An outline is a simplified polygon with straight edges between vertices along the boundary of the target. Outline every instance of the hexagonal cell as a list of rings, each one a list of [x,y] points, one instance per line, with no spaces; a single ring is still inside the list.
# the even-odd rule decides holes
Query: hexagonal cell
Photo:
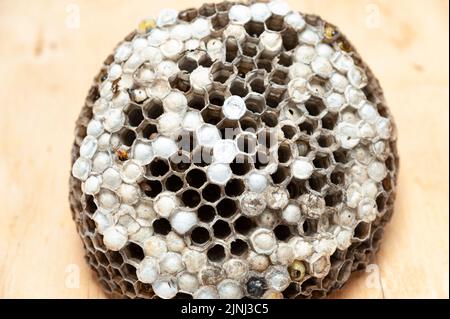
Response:
[[[261,119],[266,126],[272,128],[277,126],[278,124],[278,116],[275,112],[271,111],[265,111],[262,116]]]
[[[144,118],[141,107],[140,107],[136,105],[130,105],[127,110],[126,113],[128,121],[128,124],[131,126],[136,127],[140,125],[144,119]]]
[[[227,139],[234,140],[237,135],[240,131],[238,122],[234,120],[230,120],[225,118],[217,125],[217,127],[220,131],[223,139]]]
[[[308,112],[309,115],[314,117],[319,116],[320,116],[322,112],[326,109],[326,106],[324,104],[322,99],[316,97],[312,97],[305,102],[305,107]]]
[[[192,161],[195,166],[200,167],[204,167],[211,164],[212,162],[212,151],[213,150],[202,147],[198,147],[193,151],[192,156]]]
[[[198,9],[198,13],[202,16],[207,17],[214,16],[212,15],[216,14],[216,8],[215,4],[211,3],[205,3]]]
[[[155,198],[158,194],[162,192],[162,185],[160,181],[156,180],[143,180],[139,185],[141,189],[145,195],[151,198]]]
[[[335,207],[343,202],[343,196],[342,191],[336,191],[326,195],[324,198],[327,207]]]
[[[101,269],[103,273],[107,273],[106,269],[103,267],[107,267],[109,262],[105,254],[99,251],[97,251],[96,253],[95,251],[95,256],[98,262],[98,264],[103,266],[102,268],[100,265],[99,269]]]
[[[139,262],[145,257],[142,247],[133,242],[129,242],[121,251],[124,257],[128,260]],[[116,255],[115,260],[118,262],[121,258],[117,257]]]
[[[336,145],[336,142],[334,136],[331,134],[330,134],[323,133],[316,137],[317,143],[321,148],[331,148]]]
[[[197,61],[192,58],[184,56],[178,62],[178,66],[181,71],[185,71],[189,73],[190,73],[198,67],[198,65]]]
[[[230,253],[233,255],[237,256],[241,256],[245,254],[249,249],[249,247],[248,243],[241,239],[236,239],[230,243]]]
[[[330,180],[334,185],[341,186],[345,185],[345,174],[343,170],[338,168],[336,168],[330,175]]]
[[[280,54],[278,58],[277,63],[282,66],[287,67],[291,66],[293,63],[293,57],[292,55],[285,52],[284,52]]]
[[[264,97],[258,94],[250,93],[245,100],[246,108],[251,112],[256,114],[260,114],[264,112],[266,106]]]
[[[156,119],[161,115],[162,115],[164,111],[162,101],[156,98],[154,98],[145,104],[144,103],[143,109],[145,117],[149,119]]]
[[[268,73],[272,71],[272,60],[270,59],[258,58],[256,61],[257,68],[260,70],[264,70]]]
[[[118,267],[123,263],[123,259],[122,255],[118,252],[114,251],[108,251],[106,255],[110,263],[113,267]]]
[[[254,157],[254,167],[257,169],[261,169],[267,166],[270,160],[270,158],[267,151],[264,151],[260,149],[259,148]]]
[[[163,158],[154,158],[151,163],[146,166],[147,170],[147,175],[150,176],[157,177],[161,177],[167,174],[169,170],[169,164],[167,160]]]
[[[228,218],[234,215],[237,211],[237,203],[233,200],[229,198],[223,198],[217,205],[217,209],[218,215],[224,218]]]
[[[251,158],[242,154],[239,154],[231,164],[230,162],[230,167],[233,173],[234,174],[238,176],[243,176],[247,174],[253,167],[252,162],[253,162]]]
[[[251,117],[243,117],[239,122],[242,131],[243,131],[255,133],[257,131],[258,127],[258,120]]]
[[[285,138],[288,139],[292,140],[297,136],[298,132],[298,128],[291,123],[280,123],[281,125],[281,129],[283,133]]]
[[[191,108],[201,111],[205,106],[205,98],[203,95],[195,94],[191,94],[187,96],[188,102],[188,106]]]
[[[245,41],[242,48],[242,54],[245,56],[253,58],[258,54],[258,47],[257,43],[254,43],[250,41]]]
[[[198,15],[198,11],[195,9],[194,9],[190,8],[192,9],[187,9],[180,12],[178,16],[178,17],[181,21],[188,22],[192,22]]]
[[[313,161],[315,168],[322,169],[326,169],[330,167],[332,163],[329,155],[325,153],[317,153]]]
[[[196,188],[200,188],[206,183],[207,179],[206,175],[204,171],[200,169],[191,169],[186,175],[186,180],[189,185]]]
[[[221,196],[221,188],[217,185],[209,183],[209,184],[206,185],[202,191],[202,198],[207,201],[213,203],[217,201]]]
[[[134,286],[138,297],[143,298],[151,298],[155,295],[154,294],[151,284],[148,284],[137,281]]]
[[[188,152],[178,152],[170,157],[169,160],[170,166],[172,170],[181,173],[185,172],[191,165],[191,160]]]
[[[370,235],[371,229],[371,224],[364,222],[360,221],[362,222],[359,222],[354,231],[353,241],[354,240],[362,242],[368,239]]]
[[[243,98],[247,95],[249,91],[248,89],[245,81],[239,78],[234,78],[231,83],[230,88],[230,92],[232,95],[236,95],[241,97]]]
[[[248,235],[256,226],[255,222],[251,219],[245,216],[240,216],[239,218],[234,221],[234,228],[236,232],[241,234],[244,235]]]
[[[198,245],[203,245],[210,241],[211,237],[210,233],[209,232],[206,228],[199,226],[193,229],[190,236],[192,241],[193,242]]]
[[[246,31],[248,35],[255,38],[259,38],[259,37],[264,31],[264,23],[259,22],[255,21],[248,21],[244,26]]]
[[[212,66],[214,62],[213,61],[209,55],[205,53],[199,58],[198,63],[201,66],[208,68]]]
[[[160,219],[155,219],[152,224],[155,234],[166,235],[172,230],[171,224],[170,223],[167,219],[163,218],[158,218]]]
[[[206,223],[210,222],[215,219],[216,213],[216,212],[213,206],[207,205],[203,205],[198,208],[197,213],[199,220]]]
[[[256,150],[257,143],[257,139],[255,135],[249,133],[245,133],[240,135],[237,138],[237,146],[240,151],[247,154],[254,154]]]
[[[283,17],[279,15],[272,15],[272,16],[268,18],[265,22],[266,31],[267,30],[276,31],[276,32],[283,31],[286,27]]]
[[[182,92],[188,92],[191,88],[191,86],[188,73],[183,73],[179,72],[181,73],[176,74],[176,76],[169,78],[170,86],[172,89],[176,89]]]
[[[85,203],[84,207],[87,213],[92,216],[96,211],[97,209],[97,205],[96,205],[94,197],[90,195],[85,195]]]
[[[209,91],[208,92],[209,102],[212,106],[216,106],[219,107],[223,106],[225,99],[225,92],[226,88],[221,84],[221,85],[216,84],[212,85]]]
[[[317,127],[317,123],[315,120],[309,119],[305,119],[299,126],[300,131],[308,135],[312,135]]]
[[[287,189],[289,193],[289,196],[291,199],[295,199],[304,194],[308,191],[307,190],[305,186],[305,181],[301,181],[294,178],[290,182],[287,186]]]
[[[245,190],[245,185],[243,181],[241,179],[237,178],[232,178],[234,179],[229,180],[225,187],[225,191],[226,195],[232,197],[236,197],[242,194]]]
[[[289,27],[285,29],[285,30],[282,34],[282,40],[283,46],[286,51],[291,51],[295,49],[299,44],[299,40],[298,33],[293,28]],[[287,66],[289,65],[284,65]]]
[[[348,152],[344,149],[339,149],[333,152],[333,158],[335,163],[340,163],[344,164],[347,163],[348,159]]]
[[[269,86],[265,95],[266,102],[267,106],[271,107],[272,108],[277,108],[283,100],[284,96],[286,92],[286,89],[282,87],[271,85],[273,86]]]
[[[274,184],[281,184],[289,180],[290,176],[290,169],[287,167],[279,165],[277,168],[277,170],[272,174],[271,175],[272,180]]]
[[[238,61],[236,65],[238,71],[237,75],[242,78],[245,78],[248,73],[256,69],[256,66],[252,58],[246,57],[247,56],[242,56],[242,57],[238,59]]]
[[[180,190],[183,186],[184,184],[182,180],[179,176],[175,175],[171,175],[165,179],[165,188],[169,191],[176,192]]]
[[[332,89],[331,84],[327,81],[318,76],[313,76],[308,80],[307,87],[310,93],[316,97],[318,98],[322,98],[328,94]]]
[[[219,244],[217,244],[208,249],[207,256],[208,259],[212,262],[219,262],[223,260],[226,256],[225,248],[221,245]]]
[[[213,107],[208,107],[202,110],[201,114],[204,121],[204,122],[209,124],[216,125],[223,119],[223,115],[220,108],[219,108],[212,106]],[[222,103],[222,105],[224,101],[223,96],[219,95],[217,96],[223,99],[219,100],[215,101],[215,103]]]
[[[237,41],[234,37],[230,38],[227,38],[224,43],[225,51],[225,61],[229,63],[233,63],[238,56],[239,52],[239,45]]]
[[[129,147],[131,146],[136,138],[136,133],[132,130],[126,128],[122,128],[119,132],[119,137],[122,144]]]
[[[269,130],[265,129],[267,130],[262,130],[257,134],[259,146],[267,149],[268,150],[277,145],[277,139],[274,133]]]
[[[213,29],[217,31],[223,30],[229,23],[229,18],[227,13],[220,13],[215,15],[212,17],[211,22]]]
[[[201,199],[201,197],[198,191],[194,189],[187,189],[182,193],[181,198],[184,205],[188,207],[193,208],[197,207],[200,203]]]
[[[221,62],[217,62],[219,63],[214,63],[211,70],[213,81],[218,82],[223,84],[224,83],[228,81],[236,72],[235,67],[231,64],[225,64]]]
[[[320,193],[321,192],[328,186],[327,183],[327,179],[325,175],[317,173],[314,173],[308,180],[308,184],[311,189],[315,191]]]
[[[228,237],[231,233],[231,229],[229,223],[223,220],[218,220],[213,224],[212,228],[214,233],[214,236],[217,238],[224,239]]]
[[[289,80],[288,72],[283,70],[279,68],[278,68],[271,74],[270,78],[270,82],[273,83],[280,85],[288,85],[286,84],[290,81]]]
[[[334,129],[336,125],[338,118],[338,114],[329,112],[321,119],[322,124],[322,128],[330,130],[330,131]]]
[[[286,241],[293,235],[290,228],[286,225],[280,224],[274,228],[274,233],[277,239],[281,241]]]
[[[147,139],[151,139],[155,138],[158,133],[156,125],[151,123],[147,123],[143,126],[142,131],[142,137]]]
[[[93,234],[93,232],[94,234],[96,229],[96,225],[95,223],[89,216],[85,215],[82,217],[82,221],[84,228],[85,226],[86,231]]]

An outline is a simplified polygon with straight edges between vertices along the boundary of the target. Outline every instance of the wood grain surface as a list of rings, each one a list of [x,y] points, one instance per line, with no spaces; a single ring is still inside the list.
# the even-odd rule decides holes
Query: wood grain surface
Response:
[[[70,150],[73,139],[74,124],[94,75],[115,44],[133,29],[141,19],[154,16],[164,7],[182,8],[201,5],[202,0],[128,1],[110,0],[44,0],[38,1],[0,0],[0,183],[0,298],[105,298],[83,259],[82,246],[71,218],[68,201],[68,178],[70,170]],[[291,7],[301,11],[318,14],[339,26],[353,42],[381,82],[398,127],[401,168],[395,214],[385,233],[380,251],[374,265],[366,272],[355,274],[345,288],[331,297],[340,298],[449,298],[449,195],[448,163],[449,112],[448,51],[448,2],[444,0],[302,0],[290,0]]]

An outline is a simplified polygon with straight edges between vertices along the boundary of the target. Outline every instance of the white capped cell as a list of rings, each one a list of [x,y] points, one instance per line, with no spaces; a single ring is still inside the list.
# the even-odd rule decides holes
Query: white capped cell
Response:
[[[178,233],[178,234],[183,235],[193,228],[196,224],[197,224],[198,220],[196,213],[187,211],[179,211],[172,215],[172,216],[170,221],[173,229]]]
[[[106,247],[107,248],[113,251],[117,251],[124,247],[128,239],[126,229],[120,226],[112,226],[110,227],[104,231],[103,237],[103,241]]]
[[[274,234],[271,230],[262,228],[255,230],[251,236],[250,235],[250,240],[253,247],[256,252],[261,254],[270,255],[276,248],[277,242],[276,238]]]
[[[232,23],[239,24],[243,25],[244,24],[251,20],[252,16],[252,15],[251,11],[249,7],[244,5],[233,5],[230,9],[228,13],[229,18]]]
[[[265,22],[272,14],[272,13],[269,7],[268,7],[266,3],[262,3],[258,2],[253,4],[250,7],[250,11],[252,16],[252,20],[258,22]]]
[[[152,287],[155,294],[159,297],[163,299],[170,299],[174,297],[178,292],[178,288],[177,283],[175,278],[171,277],[163,277],[156,280],[156,281],[152,283]]]
[[[214,147],[217,142],[221,140],[221,137],[220,132],[216,126],[209,124],[203,124],[203,125],[199,127],[196,131],[196,135],[197,139],[199,145],[206,147]]]
[[[314,167],[309,160],[310,159],[304,158],[297,158],[291,165],[291,169],[293,176],[299,179],[308,179],[312,174],[314,170]]]
[[[152,161],[154,154],[151,144],[146,142],[141,141],[137,141],[134,145],[132,151],[132,155],[133,159],[142,165],[144,165],[148,164]]]
[[[158,136],[152,143],[152,145],[153,151],[155,156],[158,156],[164,158],[168,158],[174,154],[178,151],[178,148],[174,140],[171,139],[167,137],[162,136]]]
[[[238,150],[236,144],[233,140],[226,139],[224,140],[219,140],[214,144],[213,149],[213,156],[214,162],[219,163],[231,163],[235,158],[238,153]]]
[[[229,180],[232,176],[232,172],[230,167],[228,164],[218,163],[213,163],[207,167],[207,175],[209,180],[214,183],[220,185],[225,185]]]
[[[91,168],[91,164],[89,160],[84,158],[79,157],[75,162],[72,168],[72,175],[78,179],[84,181],[87,179],[90,173]]]
[[[186,130],[191,132],[196,130],[204,123],[203,118],[200,113],[199,111],[193,110],[194,111],[190,111],[186,112],[183,118],[182,123],[182,128]]]
[[[161,10],[156,21],[158,27],[163,27],[174,24],[177,20],[178,16],[178,11],[174,9],[165,9]]]
[[[103,172],[102,177],[102,186],[111,190],[115,190],[121,185],[122,181],[122,179],[119,171],[114,168],[110,167]]]
[[[139,264],[137,267],[136,272],[137,277],[139,281],[150,284],[157,280],[159,276],[160,272],[159,264],[157,259],[153,257],[146,256]]]
[[[154,209],[157,214],[162,217],[167,218],[171,216],[179,205],[179,202],[175,194],[167,191],[167,192],[160,193],[154,200]]]
[[[246,107],[245,102],[240,96],[236,96],[234,95],[229,97],[224,101],[224,103],[222,109],[222,111],[226,118],[233,120],[237,120],[241,118],[245,113],[246,111]]]
[[[190,81],[192,86],[195,90],[199,90],[201,91],[205,90],[208,86],[212,84],[211,76],[210,74],[210,70],[211,69],[200,66],[194,70],[190,75]]]
[[[306,24],[306,23],[303,17],[297,12],[291,12],[284,17],[284,20],[286,23],[297,31],[299,31],[303,30]]]

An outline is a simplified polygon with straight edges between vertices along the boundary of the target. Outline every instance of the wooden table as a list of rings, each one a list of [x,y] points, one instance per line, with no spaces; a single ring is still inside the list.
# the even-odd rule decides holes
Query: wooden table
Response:
[[[115,44],[144,18],[156,15],[163,6],[182,9],[188,1],[190,6],[200,6],[201,0],[180,1],[58,0],[36,1],[0,0],[0,126],[3,134],[0,140],[0,206],[0,297],[23,298],[104,298],[83,259],[82,247],[71,218],[67,197],[74,123],[92,80],[104,58],[109,54]],[[386,231],[380,253],[370,272],[354,275],[345,290],[334,295],[339,298],[449,298],[449,221],[448,138],[449,134],[448,43],[448,2],[444,0],[397,1],[381,0],[290,0],[291,6],[301,11],[317,13],[338,25],[352,40],[381,81],[398,126],[401,167],[396,213]]]

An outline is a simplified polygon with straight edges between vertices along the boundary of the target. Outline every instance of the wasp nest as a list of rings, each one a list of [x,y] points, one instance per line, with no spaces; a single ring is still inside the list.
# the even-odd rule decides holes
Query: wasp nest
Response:
[[[77,123],[74,147],[70,198],[73,215],[86,250],[86,257],[106,291],[113,297],[174,298],[297,298],[322,297],[346,283],[352,271],[363,269],[378,248],[384,225],[392,215],[398,162],[393,123],[378,82],[350,44],[336,28],[317,17],[291,11],[283,1],[247,5],[225,2],[182,11],[164,10],[156,20],[146,20],[115,49],[96,78]]]

